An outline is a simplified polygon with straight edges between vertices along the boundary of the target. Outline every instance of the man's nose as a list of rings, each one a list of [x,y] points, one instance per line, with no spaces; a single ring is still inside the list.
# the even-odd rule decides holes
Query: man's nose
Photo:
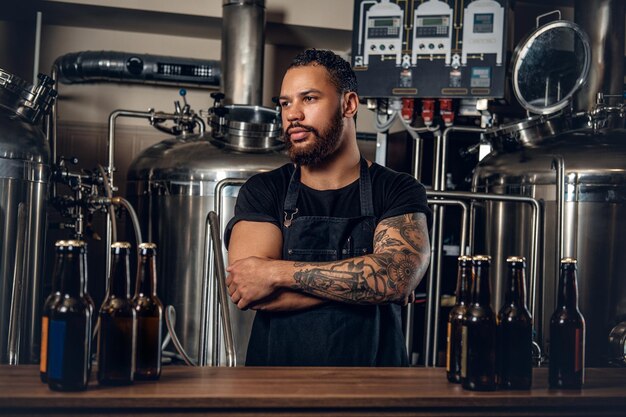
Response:
[[[299,106],[293,104],[287,108],[284,112],[286,116],[286,120],[290,122],[299,121],[303,120],[304,119],[304,115]]]

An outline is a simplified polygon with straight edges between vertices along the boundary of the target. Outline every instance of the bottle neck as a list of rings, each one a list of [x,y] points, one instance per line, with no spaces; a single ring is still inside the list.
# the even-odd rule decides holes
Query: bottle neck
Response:
[[[140,266],[138,271],[138,275],[136,293],[145,296],[156,296],[156,263],[154,254],[148,253],[147,254],[141,253]]]
[[[65,253],[63,259],[60,269],[59,291],[63,294],[67,294],[76,297],[82,297],[84,294],[84,273],[83,264],[81,260],[82,250],[78,248],[67,248]]]
[[[576,266],[572,264],[561,264],[559,283],[558,301],[558,306],[566,308],[577,309],[578,305],[577,275]]]
[[[472,293],[472,303],[484,306],[490,306],[491,296],[490,292],[489,271],[489,264],[485,262],[482,262],[474,266]]]
[[[505,304],[508,305],[526,306],[525,283],[525,270],[523,266],[514,265],[509,267],[509,275],[508,288],[505,295]]]
[[[456,294],[456,305],[465,305],[470,303],[471,299],[471,291],[472,269],[471,261],[459,261],[457,282],[455,296]]]
[[[65,254],[65,248],[57,248],[55,255],[55,261],[53,269],[52,279],[51,286],[51,292],[54,293],[60,291],[61,281],[61,277],[63,265]]]
[[[112,255],[112,260],[111,277],[109,284],[108,292],[109,296],[114,296],[122,298],[129,298],[129,284],[130,276],[128,256],[128,251],[124,249],[114,249]]]

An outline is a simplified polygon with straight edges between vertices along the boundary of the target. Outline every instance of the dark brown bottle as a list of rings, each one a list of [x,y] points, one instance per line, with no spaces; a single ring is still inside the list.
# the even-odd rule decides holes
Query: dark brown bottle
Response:
[[[157,279],[156,270],[156,245],[152,243],[143,243],[139,245],[140,259],[137,276],[136,289],[132,302],[137,318],[137,340],[135,361],[136,361],[135,379],[154,380],[159,379],[161,372],[161,347],[163,312],[163,306],[156,292]]]
[[[497,337],[498,347],[497,353],[498,369],[498,384],[500,388],[509,389],[530,389],[532,382],[532,318],[527,308],[525,294],[525,258],[513,256],[507,258],[508,270],[508,284],[505,296],[505,301],[498,315]]]
[[[47,358],[48,332],[50,312],[54,304],[59,301],[61,297],[60,290],[60,277],[65,250],[66,240],[60,240],[55,243],[55,259],[52,276],[51,288],[51,292],[45,301],[42,309],[41,332],[40,361],[40,378],[43,383],[47,383]]]
[[[491,300],[489,276],[490,256],[478,255],[473,257],[473,269],[472,300],[463,319],[462,336],[462,361],[461,371],[462,385],[464,389],[485,391],[496,390],[496,318],[490,304]]]
[[[572,258],[563,258],[561,261],[557,305],[556,309],[551,317],[550,328],[549,387],[557,388],[580,389],[584,382],[585,348],[585,321],[578,308],[577,279],[577,260]]]
[[[447,335],[446,368],[447,377],[450,382],[461,383],[462,336],[462,322],[468,306],[470,302],[472,273],[472,256],[460,256],[458,259],[458,267],[455,304],[448,316]]]
[[[116,242],[111,245],[112,263],[107,295],[99,311],[100,327],[98,338],[98,383],[106,385],[124,385],[133,383],[135,367],[136,321],[136,315],[129,297],[130,274],[129,269],[129,256],[130,244],[126,242]]]
[[[63,261],[60,266],[59,283],[59,289],[60,297],[50,310],[47,343],[47,380],[50,388],[56,390],[82,390],[87,387],[89,375],[88,369],[91,347],[91,317],[89,307],[84,298],[84,271],[81,256],[84,252],[84,242],[75,240],[65,241]]]

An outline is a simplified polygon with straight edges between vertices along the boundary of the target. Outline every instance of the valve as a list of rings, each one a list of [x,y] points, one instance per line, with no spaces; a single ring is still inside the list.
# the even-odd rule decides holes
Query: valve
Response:
[[[413,120],[414,108],[414,99],[410,98],[403,98],[402,101],[402,107],[401,114],[402,118],[410,124]]]
[[[422,99],[422,111],[421,115],[423,119],[425,126],[429,127],[432,126],[434,117],[435,107],[435,99]]]
[[[440,114],[446,127],[452,126],[454,119],[453,100],[448,98],[439,98]]]

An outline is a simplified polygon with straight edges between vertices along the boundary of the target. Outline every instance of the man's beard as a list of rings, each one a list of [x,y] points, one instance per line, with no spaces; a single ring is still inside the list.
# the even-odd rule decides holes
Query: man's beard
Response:
[[[343,118],[341,111],[337,111],[328,128],[321,132],[310,126],[294,123],[289,125],[284,134],[285,145],[291,160],[295,163],[301,166],[315,166],[320,164],[324,159],[335,151],[340,141],[343,129]],[[311,132],[315,137],[313,143],[306,149],[295,149],[287,133],[290,129],[296,127],[303,128]]]

